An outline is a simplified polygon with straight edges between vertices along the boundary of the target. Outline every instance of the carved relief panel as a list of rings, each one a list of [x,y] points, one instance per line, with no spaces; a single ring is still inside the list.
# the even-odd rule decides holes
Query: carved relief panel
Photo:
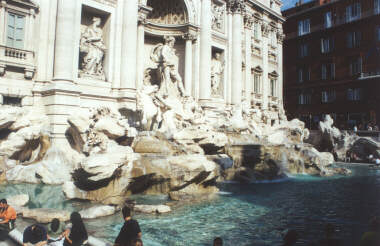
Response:
[[[224,33],[225,31],[225,23],[226,5],[222,2],[217,0],[213,0],[215,1],[212,1],[212,9],[211,7],[212,13],[212,29],[216,31]]]

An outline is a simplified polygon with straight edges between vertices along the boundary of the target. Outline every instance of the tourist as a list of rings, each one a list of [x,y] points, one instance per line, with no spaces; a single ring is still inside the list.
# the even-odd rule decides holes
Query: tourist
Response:
[[[330,224],[326,224],[325,229],[325,237],[318,242],[318,245],[321,246],[337,246],[341,245],[340,240],[334,238],[335,229],[334,225]]]
[[[139,225],[139,223],[131,217],[131,210],[129,207],[125,206],[122,209],[122,213],[124,220],[124,224],[119,233],[119,234],[116,239],[114,245],[121,246],[131,246],[134,239],[141,239],[142,235]]]
[[[218,237],[216,237],[213,242],[213,246],[223,246],[223,242],[222,238]]]
[[[17,215],[15,209],[7,204],[7,200],[5,199],[1,199],[0,202],[0,204],[2,211],[0,215],[0,219],[2,219],[2,221],[0,221],[0,229],[2,229],[8,231],[12,230],[14,228]]]
[[[375,216],[370,222],[370,229],[369,231],[364,233],[362,237],[360,242],[360,246],[376,246],[380,245],[380,225],[379,221]]]
[[[64,224],[59,221],[59,219],[55,218],[48,224],[48,241],[49,245],[62,245],[64,237],[64,233],[63,235],[64,229]]]
[[[88,238],[88,234],[81,217],[79,213],[77,212],[72,212],[70,218],[71,225],[69,224],[65,232],[64,233],[65,238],[63,244],[65,246],[77,246],[85,244]]]
[[[132,245],[135,246],[143,246],[143,243],[141,239],[137,238],[134,240],[133,241]]]
[[[47,244],[47,233],[45,228],[41,225],[37,224],[32,224],[34,225],[29,226],[24,230],[23,235],[23,246],[34,245],[38,246],[42,246]]]
[[[290,246],[295,245],[296,242],[298,238],[298,233],[294,230],[289,230],[285,235],[283,238],[284,243],[283,246]]]
[[[375,160],[375,164],[378,166],[380,166],[380,158],[376,158]]]
[[[347,151],[346,154],[345,162],[351,162],[351,152],[349,151]]]
[[[355,125],[353,129],[354,133],[357,133],[358,129],[359,128]]]

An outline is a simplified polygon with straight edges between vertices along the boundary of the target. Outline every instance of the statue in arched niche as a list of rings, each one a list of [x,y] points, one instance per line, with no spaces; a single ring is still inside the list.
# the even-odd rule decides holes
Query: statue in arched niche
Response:
[[[165,43],[156,45],[153,49],[151,55],[151,59],[158,64],[158,70],[160,77],[159,94],[165,98],[169,96],[185,96],[185,91],[183,85],[182,79],[178,71],[178,56],[177,56],[174,48],[175,38],[171,36],[165,36],[164,39]]]
[[[103,67],[103,60],[106,48],[103,39],[103,31],[100,27],[101,19],[98,17],[93,17],[91,25],[85,28],[85,29],[81,34],[80,47],[80,51],[85,54],[83,58],[82,69],[84,74],[96,77],[105,81],[105,77]]]
[[[220,95],[219,89],[220,87],[220,83],[222,79],[223,75],[224,67],[224,62],[223,62],[221,57],[221,53],[215,53],[211,63],[211,81],[212,95]]]

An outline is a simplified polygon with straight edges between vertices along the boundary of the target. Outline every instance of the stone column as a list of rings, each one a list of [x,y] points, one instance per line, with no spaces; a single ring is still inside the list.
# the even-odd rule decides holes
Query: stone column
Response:
[[[263,104],[262,109],[268,109],[268,105],[270,93],[270,82],[268,76],[269,72],[268,61],[268,45],[269,31],[269,27],[267,23],[263,22],[261,27],[262,31],[262,49],[263,65],[262,82]]]
[[[239,0],[235,0],[230,2],[230,6],[232,13],[232,25],[233,23],[232,32],[232,76],[231,80],[232,84],[231,86],[232,92],[232,104],[237,105],[241,103],[242,91],[242,32],[242,13],[244,9],[244,1]]]
[[[280,29],[280,30],[277,34],[278,45],[277,50],[278,48],[278,75],[279,73],[278,82],[278,95],[279,103],[282,104],[278,106],[283,107],[283,44],[284,34],[282,33],[282,29]]]
[[[245,61],[246,59],[245,66],[246,66],[245,71],[245,98],[250,104],[251,100],[251,95],[253,90],[252,87],[253,82],[252,81],[251,70],[252,72],[252,66],[251,62],[252,56],[251,51],[252,51],[251,47],[252,41],[252,31],[253,19],[252,15],[248,14],[247,13],[244,17],[245,37]]]
[[[140,5],[139,8],[138,19],[137,50],[137,61],[136,59],[137,73],[136,78],[137,84],[136,88],[140,88],[143,84],[144,76],[144,58],[145,30],[146,18],[149,13],[149,12],[153,9],[147,6]]]
[[[211,60],[212,56],[211,45],[212,38],[211,33],[211,14],[212,16],[211,9],[211,0],[202,0],[201,11],[201,18],[200,41],[200,61],[199,68],[200,78],[199,97],[200,101],[209,101],[211,96]]]
[[[1,19],[0,26],[0,45],[4,45],[5,44],[5,40],[6,28],[5,23],[4,21],[6,17],[5,16],[5,12],[6,2],[5,0],[1,0],[0,5],[0,21]]]
[[[120,71],[121,69],[121,83],[120,87],[127,92],[132,92],[126,97],[134,97],[134,92],[136,88],[136,70],[137,48],[137,40],[138,8],[138,0],[129,0],[124,2],[123,13],[123,34],[122,32],[121,66]]]
[[[195,36],[189,33],[187,33],[182,36],[185,41],[185,76],[184,81],[185,91],[187,95],[191,95],[192,93],[192,64],[193,60],[192,55],[192,43],[195,38]]]
[[[76,16],[77,2],[75,1],[58,0],[57,19],[56,29],[55,44],[54,71],[54,80],[73,82],[73,72],[74,66],[73,64],[75,55],[74,52],[78,52],[78,50],[74,48],[75,41],[75,25],[80,23],[76,23]]]
[[[227,60],[227,82],[225,88],[225,96],[227,104],[231,104],[231,96],[232,76],[232,13],[229,7],[227,10],[227,11],[228,37],[228,45],[227,49],[228,49],[227,55],[228,53]]]

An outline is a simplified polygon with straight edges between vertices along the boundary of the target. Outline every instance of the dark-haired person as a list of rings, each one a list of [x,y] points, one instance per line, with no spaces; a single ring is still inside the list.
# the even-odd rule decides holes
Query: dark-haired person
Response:
[[[1,211],[2,211],[0,215],[0,219],[2,219],[0,222],[0,229],[2,229],[8,231],[12,230],[14,228],[17,215],[15,209],[7,204],[7,200],[5,199],[1,199],[0,202]]]
[[[64,236],[63,231],[64,233],[65,227],[64,229],[64,224],[59,221],[59,219],[55,218],[48,224],[48,241],[49,245],[62,245],[63,242],[60,241],[63,240]]]
[[[131,215],[131,211],[129,207],[125,206],[122,209],[122,213],[124,220],[124,224],[119,233],[119,234],[116,239],[114,245],[117,246],[132,246],[133,240],[137,239],[141,239],[142,234],[140,229],[139,224],[136,220],[132,219]]]
[[[370,230],[366,232],[363,234],[360,242],[360,246],[379,246],[380,244],[380,222],[378,218],[376,217],[375,217],[371,219],[370,224]]]
[[[223,242],[222,238],[218,237],[216,237],[213,242],[213,246],[223,246]]]
[[[70,218],[71,226],[68,226],[68,227],[64,233],[65,238],[63,244],[65,246],[79,246],[85,244],[88,238],[88,234],[81,217],[79,213],[77,212],[72,212]]]
[[[47,244],[47,233],[45,228],[41,225],[37,224],[32,224],[34,225],[29,226],[24,230],[23,235],[23,246],[33,245],[36,246],[42,246]]]

